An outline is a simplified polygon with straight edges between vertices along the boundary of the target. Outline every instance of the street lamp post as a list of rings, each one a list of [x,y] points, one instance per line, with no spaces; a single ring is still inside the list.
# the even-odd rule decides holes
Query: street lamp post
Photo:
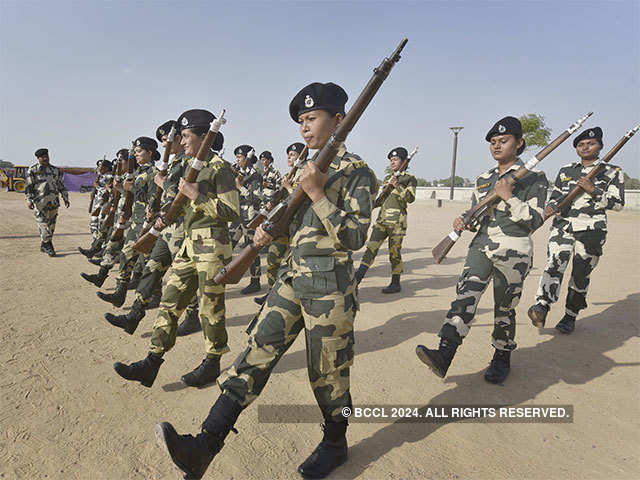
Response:
[[[453,154],[452,163],[452,167],[450,185],[450,200],[453,200],[454,196],[454,183],[455,179],[456,159],[457,153],[458,135],[464,127],[450,127],[454,134]]]

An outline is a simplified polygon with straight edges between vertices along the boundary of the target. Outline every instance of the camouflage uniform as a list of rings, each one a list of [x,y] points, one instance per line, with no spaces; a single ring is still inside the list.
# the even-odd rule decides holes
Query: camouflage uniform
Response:
[[[162,278],[171,265],[184,240],[183,218],[181,215],[174,223],[163,230],[160,237],[156,241],[148,260],[145,266],[136,291],[136,299],[142,307],[146,308],[150,303],[154,293],[158,288],[162,288]],[[188,157],[182,153],[172,157],[168,167],[167,175],[161,193],[160,210],[164,212],[168,211],[178,191],[179,180],[183,177],[188,167]],[[197,310],[197,298],[194,294],[194,299],[187,309],[192,310]],[[152,197],[150,204],[155,201]]]
[[[288,234],[284,234],[272,241],[268,248],[267,261],[267,279],[269,287],[272,287],[275,283],[278,270],[289,246],[289,238]],[[298,186],[298,180],[302,172],[302,168],[298,168],[291,182],[291,187],[286,189],[287,195],[290,195]]]
[[[517,346],[515,342],[516,318],[515,309],[521,297],[523,283],[532,265],[533,255],[533,243],[529,235],[543,223],[543,209],[547,194],[548,182],[543,172],[534,171],[529,173],[515,185],[512,198],[508,201],[500,200],[491,211],[480,220],[479,230],[471,242],[465,264],[456,287],[456,298],[452,303],[438,335],[459,345],[469,331],[479,301],[493,276],[494,302],[494,329],[492,333],[492,344],[496,350],[514,350]],[[472,199],[472,206],[479,202],[490,192],[497,181],[520,167],[523,163],[519,160],[501,177],[497,166],[478,177]]]
[[[341,409],[351,405],[349,369],[353,362],[353,323],[358,304],[353,276],[352,251],[364,246],[370,221],[372,198],[378,188],[375,175],[359,157],[347,153],[343,145],[329,168],[329,178],[325,186],[326,198],[312,204],[309,199],[304,203],[294,218],[289,230],[291,247],[278,274],[278,278],[259,313],[248,328],[248,347],[218,378],[218,383],[223,392],[245,408],[260,394],[277,362],[292,344],[301,330],[305,332],[308,374],[317,401],[325,418],[344,422]]]
[[[119,275],[118,280],[123,283],[128,283],[131,277],[132,272],[140,254],[133,247],[137,240],[146,218],[146,209],[155,190],[154,178],[157,170],[153,163],[146,163],[148,164],[139,165],[136,174],[132,191],[134,198],[131,217],[131,224],[126,232],[120,260]]]
[[[393,189],[383,204],[370,236],[361,264],[370,267],[373,263],[378,251],[384,241],[388,236],[389,257],[392,268],[392,275],[404,273],[401,255],[402,244],[407,228],[407,206],[415,200],[417,181],[415,177],[407,173],[403,173],[397,177],[400,185]],[[383,188],[391,179],[394,174],[388,174],[384,181]]]
[[[282,177],[281,173],[270,164],[268,169],[264,171],[263,175],[262,196],[263,203],[274,202],[276,196],[281,187],[282,183]]]
[[[34,205],[34,211],[36,222],[40,232],[41,239],[43,243],[50,242],[54,233],[57,219],[59,204],[59,195],[62,195],[65,202],[68,202],[68,193],[63,181],[63,172],[56,167],[51,165],[43,166],[38,163],[29,168],[26,175],[26,183],[25,194],[28,202]]]
[[[106,186],[111,180],[112,176],[110,172],[103,174],[98,174],[96,181],[96,185],[95,194],[92,206],[92,213],[101,203],[104,197],[107,193]],[[99,237],[100,233],[99,219],[99,215],[91,215],[90,220],[90,230],[94,240]]]
[[[109,228],[102,227],[108,240],[104,251],[100,265],[100,267],[111,269],[119,258],[125,241],[124,234],[122,239],[117,240],[112,238],[114,229],[118,223],[120,217],[122,216],[125,199],[125,193],[122,184],[120,187],[121,195],[116,210],[114,225]],[[131,218],[125,223],[125,235],[131,224]]]
[[[240,218],[236,221],[232,223],[231,227],[233,238],[233,247],[240,242],[241,249],[252,243],[255,230],[245,227],[255,216],[261,207],[262,198],[262,188],[263,176],[251,165],[247,170],[240,170],[243,180],[242,186],[239,191],[240,197]],[[260,259],[259,255],[250,267],[250,274],[252,278],[259,278],[261,273],[260,264]]]
[[[236,220],[240,214],[239,197],[230,165],[212,152],[197,178],[200,193],[197,199],[188,203],[185,208],[184,225],[185,238],[173,262],[163,293],[159,313],[154,325],[151,340],[151,353],[162,354],[174,347],[177,331],[177,321],[197,291],[199,299],[200,318],[205,339],[205,349],[208,358],[228,352],[225,318],[224,285],[216,284],[213,279],[220,269],[231,261],[232,250],[228,227],[228,222]]]
[[[590,280],[590,275],[598,263],[606,239],[607,227],[607,219],[606,210],[621,211],[624,205],[624,180],[622,170],[616,166],[605,164],[605,168],[593,181],[596,188],[592,195],[585,193],[576,198],[564,216],[554,216],[548,244],[548,261],[540,282],[536,297],[537,302],[548,307],[557,301],[564,272],[573,254],[572,271],[565,308],[568,315],[574,317],[587,306],[586,296]],[[597,162],[586,168],[579,161],[560,168],[548,205],[554,206],[575,187],[579,178],[586,175],[601,163]]]

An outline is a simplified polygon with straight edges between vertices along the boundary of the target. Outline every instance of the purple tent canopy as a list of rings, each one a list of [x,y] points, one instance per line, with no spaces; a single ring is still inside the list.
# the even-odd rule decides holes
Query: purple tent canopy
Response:
[[[68,191],[79,192],[91,191],[93,189],[93,185],[96,178],[96,172],[91,172],[75,175],[65,172],[64,171],[63,179],[66,187]]]

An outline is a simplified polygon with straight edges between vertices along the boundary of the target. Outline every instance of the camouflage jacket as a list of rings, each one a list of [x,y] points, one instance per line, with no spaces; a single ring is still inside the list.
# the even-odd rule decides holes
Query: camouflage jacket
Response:
[[[352,252],[361,248],[366,242],[368,229],[370,225],[372,205],[378,186],[374,172],[357,156],[347,152],[343,144],[328,171],[329,178],[325,186],[326,197],[314,203],[308,198],[295,215],[289,229],[290,249],[286,255],[281,275],[291,276],[296,298],[318,298],[326,295],[354,293]]]
[[[238,191],[235,187],[235,180],[230,164],[217,156],[214,152],[210,152],[208,160],[200,171],[196,180],[199,190],[199,195],[194,201],[190,201],[185,207],[184,224],[185,233],[192,239],[214,239],[223,243],[231,243],[228,228],[228,223],[237,220],[240,214],[240,200]]]
[[[239,191],[240,195],[240,217],[243,223],[249,222],[254,217],[261,207],[262,201],[262,188],[263,176],[252,166],[245,170],[239,170],[243,178],[242,185]]]
[[[146,216],[146,208],[155,192],[155,187],[154,178],[157,172],[157,168],[151,163],[139,165],[135,174],[134,186],[132,192],[134,196],[134,200],[131,219],[132,222],[137,224],[144,223]],[[127,193],[123,193],[124,198]]]
[[[526,175],[515,185],[512,197],[507,201],[500,199],[479,222],[479,229],[470,246],[476,248],[492,250],[505,249],[511,249],[521,252],[531,252],[532,244],[530,237],[531,232],[543,224],[544,205],[546,200],[548,185],[547,178],[543,172],[534,170]],[[519,160],[501,176],[497,166],[480,175],[477,180],[475,189],[472,195],[472,206],[481,201],[493,188],[497,180],[517,170],[523,163]]]
[[[402,232],[406,232],[407,224],[407,204],[414,203],[417,183],[416,179],[412,174],[404,173],[398,176],[399,186],[393,189],[381,207],[376,222],[389,226],[397,226]],[[390,174],[385,177],[382,189],[386,186],[394,174]]]
[[[553,226],[572,232],[591,230],[607,230],[607,219],[606,210],[621,211],[624,205],[624,178],[621,168],[610,164],[606,164],[604,170],[597,175],[593,181],[596,189],[591,195],[585,192],[575,199],[564,216],[554,216]],[[555,181],[548,205],[556,206],[562,198],[573,190],[579,178],[588,174],[601,163],[597,162],[588,167],[584,167],[580,160],[561,168]]]
[[[26,176],[26,183],[25,194],[28,201],[33,204],[39,210],[58,208],[60,204],[59,199],[60,194],[66,202],[68,199],[68,193],[63,181],[63,172],[59,169],[51,165],[42,166],[38,163],[31,166],[28,170]]]
[[[95,194],[93,204],[94,209],[98,207],[101,203],[103,198],[107,191],[105,186],[111,181],[112,177],[111,173],[109,172],[103,174],[98,174],[96,181]]]
[[[280,189],[282,184],[282,176],[280,172],[271,165],[263,174],[263,185],[262,183],[263,202],[265,203],[274,201],[276,195]]]

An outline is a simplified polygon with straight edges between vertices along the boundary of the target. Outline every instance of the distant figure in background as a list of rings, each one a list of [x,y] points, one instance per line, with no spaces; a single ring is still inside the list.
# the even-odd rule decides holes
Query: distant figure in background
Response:
[[[48,149],[40,148],[34,153],[39,162],[31,166],[27,173],[25,193],[29,209],[33,209],[41,238],[40,250],[52,257],[56,255],[52,242],[52,237],[54,233],[58,213],[58,209],[60,205],[58,195],[62,195],[66,208],[70,206],[67,189],[64,184],[62,171],[49,163]]]

